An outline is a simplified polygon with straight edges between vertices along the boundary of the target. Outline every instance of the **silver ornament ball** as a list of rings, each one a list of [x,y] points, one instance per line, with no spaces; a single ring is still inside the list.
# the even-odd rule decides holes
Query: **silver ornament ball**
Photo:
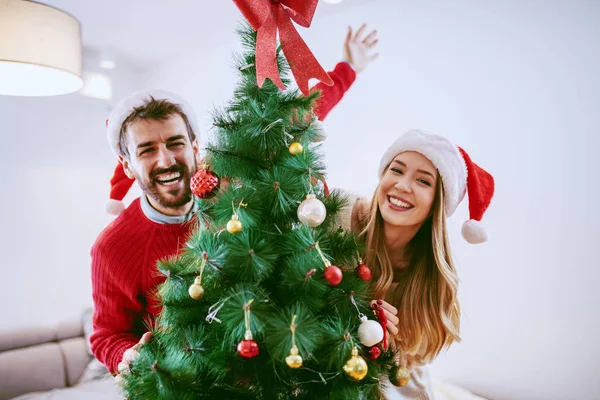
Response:
[[[310,227],[314,227],[318,226],[323,223],[326,217],[326,209],[324,204],[313,194],[309,194],[303,202],[299,206],[297,212],[298,219],[304,224]]]

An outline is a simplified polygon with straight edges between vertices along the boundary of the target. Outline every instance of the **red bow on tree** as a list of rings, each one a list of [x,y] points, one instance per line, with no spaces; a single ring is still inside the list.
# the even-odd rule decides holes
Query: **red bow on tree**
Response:
[[[310,78],[315,78],[328,85],[332,86],[333,82],[327,73],[318,62],[293,25],[292,19],[298,24],[304,27],[309,27],[319,0],[233,0],[257,34],[256,65],[258,86],[262,87],[265,79],[269,77],[281,90],[285,89],[280,77],[276,59],[276,39],[278,30],[283,51],[299,88],[304,95],[309,95],[308,83]]]

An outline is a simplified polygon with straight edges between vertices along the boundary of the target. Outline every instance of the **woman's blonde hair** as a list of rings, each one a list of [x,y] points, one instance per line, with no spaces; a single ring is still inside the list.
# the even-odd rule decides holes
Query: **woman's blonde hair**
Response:
[[[442,181],[438,179],[435,196],[430,215],[409,244],[410,265],[393,292],[388,293],[392,284],[394,273],[386,247],[383,219],[379,207],[378,197],[379,187],[375,190],[366,224],[359,235],[364,240],[367,250],[365,261],[372,269],[375,277],[374,290],[375,298],[384,298],[398,309],[399,325],[399,332],[395,339],[395,344],[406,357],[418,363],[427,363],[432,361],[443,348],[459,340],[460,309],[457,297],[458,278],[451,256],[447,234]]]

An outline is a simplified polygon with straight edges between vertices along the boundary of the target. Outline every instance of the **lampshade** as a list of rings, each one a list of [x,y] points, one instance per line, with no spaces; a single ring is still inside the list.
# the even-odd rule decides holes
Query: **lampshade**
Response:
[[[80,89],[82,85],[81,73],[82,67],[81,34],[79,21],[65,12],[40,3],[24,0],[0,0],[0,95],[29,96],[46,96],[59,95],[74,92]]]

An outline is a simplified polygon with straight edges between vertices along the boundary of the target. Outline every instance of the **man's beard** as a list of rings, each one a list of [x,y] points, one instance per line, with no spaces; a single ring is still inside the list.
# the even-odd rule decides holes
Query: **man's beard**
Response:
[[[149,178],[143,180],[137,177],[138,184],[142,190],[146,195],[154,200],[163,207],[176,209],[185,205],[192,200],[192,193],[190,187],[190,179],[195,170],[190,173],[190,170],[183,164],[178,163],[167,169],[157,169],[151,172]],[[162,185],[156,181],[156,177],[161,174],[168,173],[177,173],[181,173],[181,179],[184,183],[183,188],[176,188],[169,191],[168,186]],[[168,194],[166,196],[165,190]]]

